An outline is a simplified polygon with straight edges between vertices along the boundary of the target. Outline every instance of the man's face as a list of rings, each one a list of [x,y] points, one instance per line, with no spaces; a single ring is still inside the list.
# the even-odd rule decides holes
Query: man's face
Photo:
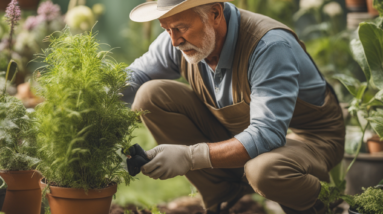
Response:
[[[182,53],[188,62],[193,64],[199,62],[210,55],[213,51],[215,47],[216,43],[215,36],[215,32],[213,26],[209,24],[209,20],[203,21],[198,13],[197,13],[192,9],[188,10],[180,13],[173,16],[162,19],[160,19],[161,27],[165,29],[169,34],[171,38],[173,46],[182,51]]]

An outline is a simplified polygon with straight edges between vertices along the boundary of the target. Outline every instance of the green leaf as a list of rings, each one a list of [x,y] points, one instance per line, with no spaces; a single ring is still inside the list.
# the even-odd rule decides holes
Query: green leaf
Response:
[[[383,106],[383,90],[380,90],[379,92],[375,94],[375,96],[366,104],[369,106]]]
[[[383,30],[378,28],[375,24],[371,23],[361,23],[359,29],[359,37],[363,47],[367,61],[371,70],[371,74],[373,82],[378,89],[383,89]]]
[[[358,95],[358,90],[360,86],[360,81],[350,76],[343,74],[337,74],[332,77],[340,81],[354,97],[357,97]]]
[[[379,136],[381,139],[383,136],[383,109],[377,109],[376,111],[372,111],[370,115],[371,116],[366,119],[370,122],[371,126],[374,130]]]
[[[362,83],[358,89],[356,98],[360,100],[361,98],[362,100],[365,90],[366,92],[367,86],[367,82],[363,82],[365,83]]]
[[[342,199],[350,205],[353,206],[355,204],[353,196],[347,195],[343,195],[339,197]]]
[[[358,99],[354,98],[350,103],[350,105],[348,109],[348,110],[352,116],[356,116],[358,111],[360,110],[360,107]]]
[[[359,39],[354,39],[351,43],[351,49],[354,58],[358,63],[362,69],[365,75],[367,83],[368,81],[369,83],[371,76],[371,71],[368,63],[365,54],[362,43],[361,42]]]

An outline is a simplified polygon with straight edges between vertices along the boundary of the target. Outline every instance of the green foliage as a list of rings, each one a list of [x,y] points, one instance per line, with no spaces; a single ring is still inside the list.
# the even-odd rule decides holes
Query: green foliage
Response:
[[[38,80],[40,87],[37,92],[47,100],[36,108],[36,117],[40,126],[37,138],[38,142],[38,155],[42,160],[38,167],[47,180],[48,184],[64,187],[91,189],[104,188],[113,183],[130,182],[130,175],[123,169],[121,156],[116,151],[129,147],[129,143],[133,137],[131,135],[142,112],[130,111],[120,99],[120,90],[126,86],[127,74],[125,70],[126,64],[117,63],[108,56],[109,52],[99,50],[99,44],[92,33],[71,35],[67,28],[61,32],[50,36],[50,47],[43,51],[42,57],[47,65],[41,69],[41,76]]]
[[[383,14],[383,0],[374,0],[373,3],[374,7],[379,11],[381,17]]]
[[[370,187],[366,189],[363,188],[364,192],[362,194],[354,196],[354,199],[355,203],[352,207],[358,211],[359,213],[368,214],[383,214],[383,189],[382,189]]]
[[[230,3],[232,3],[238,7],[247,10],[265,15],[282,22],[288,26],[292,26],[293,24],[293,18],[292,20],[293,15],[298,9],[298,7],[294,0],[267,0],[269,1],[261,0],[236,0],[232,2]]]
[[[373,23],[361,23],[358,32],[361,44],[363,45],[365,56],[368,62],[369,67],[371,70],[371,74],[374,85],[379,89],[383,89],[383,69],[382,65],[383,61],[383,29],[378,28],[378,26]],[[364,64],[362,68],[367,68]]]
[[[5,93],[7,84],[5,84],[4,90],[1,88],[2,94],[0,94],[0,169],[13,171],[22,170],[30,170],[38,163],[38,159],[34,158],[36,150],[34,146],[35,142],[35,135],[36,131],[34,128],[34,123],[30,118],[22,102],[16,98]],[[16,71],[17,65],[14,61],[10,61],[6,75],[6,78],[11,71],[11,70]]]
[[[329,207],[331,203],[340,199],[342,199],[351,205],[353,205],[354,204],[352,196],[344,195],[343,193],[345,189],[345,181],[344,181],[337,185],[333,185],[326,182],[321,182],[321,190],[318,199],[323,202],[328,209],[328,213],[332,213]]]
[[[364,73],[366,81],[362,83],[354,77],[345,75],[337,75],[333,77],[338,79],[347,89],[354,98],[350,104],[349,111],[357,120],[363,135],[359,144],[355,157],[347,169],[346,173],[350,170],[358,155],[362,144],[365,132],[370,125],[381,138],[383,137],[383,59],[383,38],[382,19],[378,18],[375,22],[361,23],[358,31],[359,39],[351,41],[351,48],[354,57],[362,69]],[[332,202],[340,198],[342,198],[352,206],[357,207],[359,212],[366,214],[375,213],[383,213],[383,192],[369,187],[362,195],[353,197],[341,195],[345,188],[345,179],[340,184],[332,186],[326,183],[321,183],[322,187],[319,199],[324,202],[327,206]],[[366,91],[373,91],[377,89],[380,90],[371,97],[366,96]],[[364,117],[367,121],[367,124],[363,124],[360,117]]]

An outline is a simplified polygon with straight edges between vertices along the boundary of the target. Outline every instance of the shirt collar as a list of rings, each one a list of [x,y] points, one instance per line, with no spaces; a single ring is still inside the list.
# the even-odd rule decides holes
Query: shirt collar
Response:
[[[229,3],[225,3],[225,7],[224,14],[228,26],[227,33],[224,45],[221,52],[219,61],[217,66],[217,70],[220,69],[232,69],[232,66],[234,58],[235,50],[237,42],[239,25],[240,16],[240,12],[239,11],[233,4]]]

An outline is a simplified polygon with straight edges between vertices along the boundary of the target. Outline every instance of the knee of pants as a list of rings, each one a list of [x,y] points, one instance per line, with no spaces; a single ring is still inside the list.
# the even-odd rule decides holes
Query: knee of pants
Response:
[[[150,112],[151,107],[155,104],[156,100],[158,100],[167,89],[170,82],[171,81],[165,80],[152,80],[143,84],[139,89],[136,94],[134,101],[132,105],[132,110],[149,110]]]
[[[291,160],[286,159],[281,155],[273,153],[265,153],[247,162],[245,166],[245,172],[247,180],[254,190],[256,192],[264,197],[268,196],[273,195],[277,192],[282,188],[286,188],[286,185],[288,185],[289,176],[293,175],[302,174],[302,169],[297,165],[291,162]]]

